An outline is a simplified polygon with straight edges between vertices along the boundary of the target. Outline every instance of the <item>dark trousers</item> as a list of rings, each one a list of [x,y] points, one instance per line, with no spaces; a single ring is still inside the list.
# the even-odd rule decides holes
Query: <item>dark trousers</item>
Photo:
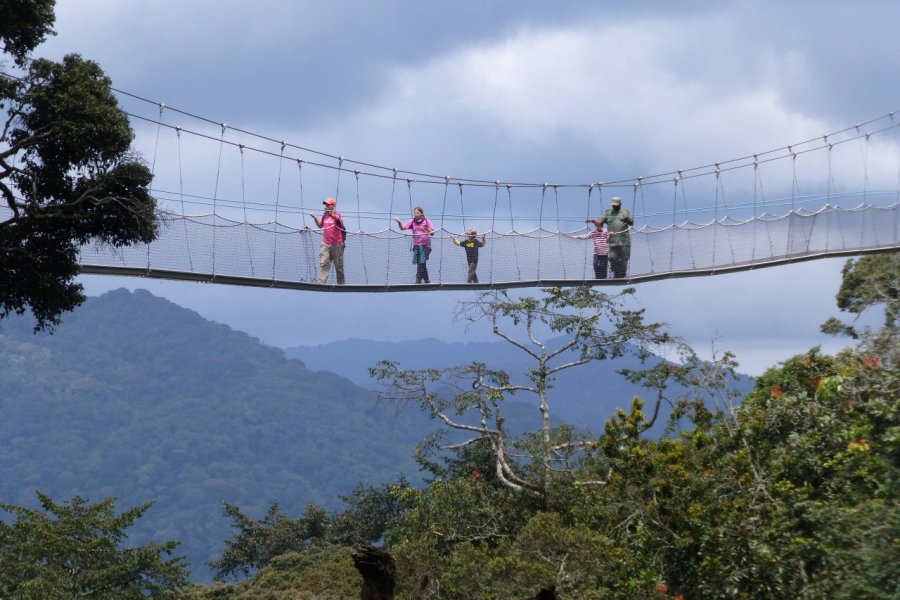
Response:
[[[595,254],[593,258],[593,267],[596,279],[607,279],[607,272],[608,256]]]
[[[422,262],[423,263],[417,263],[416,278],[416,283],[430,283],[429,276],[426,263]]]
[[[468,262],[468,276],[467,283],[478,283],[478,279],[476,269],[477,271],[477,262]]]
[[[630,245],[621,245],[615,246],[611,244],[609,248],[609,262],[612,270],[613,278],[625,278],[627,270],[628,263],[630,256]]]

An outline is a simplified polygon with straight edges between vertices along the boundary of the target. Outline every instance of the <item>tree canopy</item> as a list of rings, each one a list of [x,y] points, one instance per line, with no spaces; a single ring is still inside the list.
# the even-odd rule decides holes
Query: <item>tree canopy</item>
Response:
[[[833,317],[822,325],[822,330],[827,333],[848,335],[855,338],[859,336],[859,332],[854,328],[855,320],[866,311],[877,306],[883,306],[885,311],[884,327],[889,329],[897,326],[897,321],[900,316],[900,252],[893,252],[868,255],[855,260],[848,260],[842,271],[842,282],[836,297],[837,306],[841,310],[855,315],[854,324],[845,324]]]
[[[155,202],[148,189],[153,175],[140,158],[130,148],[134,136],[127,117],[119,108],[110,81],[96,63],[73,54],[59,62],[26,58],[26,54],[50,32],[53,2],[1,0],[0,13],[5,16],[0,31],[5,51],[23,67],[19,74],[7,73],[0,75],[0,193],[3,203],[0,213],[0,318],[29,310],[35,315],[38,329],[58,324],[60,315],[84,301],[81,285],[73,281],[78,272],[78,253],[82,245],[92,243],[119,245],[153,241],[157,232]]]
[[[177,546],[176,542],[119,548],[126,538],[125,530],[149,508],[149,503],[116,514],[112,497],[93,505],[78,496],[67,502],[57,503],[44,494],[37,493],[42,510],[1,503],[0,508],[16,517],[10,524],[0,520],[0,597],[16,600],[72,599],[117,600],[133,598],[160,597],[165,591],[182,589],[187,583],[187,573],[179,557],[169,557]]]
[[[27,55],[52,32],[52,26],[55,19],[54,9],[56,0],[0,0],[0,12],[3,16],[0,26],[0,41],[3,45],[2,51],[11,56],[20,64],[24,61]]]

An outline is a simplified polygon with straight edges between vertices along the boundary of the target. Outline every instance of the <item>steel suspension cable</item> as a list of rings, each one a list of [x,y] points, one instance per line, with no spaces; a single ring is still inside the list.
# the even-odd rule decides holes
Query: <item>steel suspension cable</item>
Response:
[[[255,278],[255,271],[252,252],[249,237],[249,228],[246,209],[246,178],[245,171],[244,148],[243,144],[239,144],[241,168],[241,194],[244,219],[243,231],[244,229],[248,260],[251,270],[251,275]]]
[[[213,218],[214,224],[218,218],[217,207],[218,190],[220,178],[222,157],[224,148],[224,137],[226,129],[224,122],[221,126],[221,135],[217,162],[215,182],[213,196]],[[216,271],[217,243],[217,233],[218,227],[213,227],[213,234],[212,270],[212,276],[215,277]]]
[[[177,143],[178,153],[177,151],[178,163],[179,189],[179,194],[182,212],[182,222],[184,234],[184,239],[191,273],[194,272],[190,242],[187,231],[187,223],[185,211],[183,188],[183,174],[182,153],[180,129],[176,129]]]
[[[521,281],[521,269],[519,263],[519,253],[516,245],[516,241],[518,237],[515,230],[513,210],[512,209],[512,186],[506,185],[507,194],[509,203],[511,232],[512,232],[513,253],[515,258],[515,262],[517,274],[517,279]],[[492,243],[496,243],[497,240],[492,240]]]
[[[491,224],[492,243],[491,243],[489,252],[490,260],[489,281],[493,283],[494,248],[496,245],[496,215],[499,196],[499,190],[500,186],[499,181],[495,181],[495,191],[492,217]]]
[[[361,224],[361,206],[360,197],[359,176],[359,172],[357,169],[355,172],[357,210],[359,233],[360,246],[364,257],[366,255],[364,245],[368,238],[363,232]],[[367,262],[364,258],[362,262],[364,278],[367,284],[369,282],[367,270]]]

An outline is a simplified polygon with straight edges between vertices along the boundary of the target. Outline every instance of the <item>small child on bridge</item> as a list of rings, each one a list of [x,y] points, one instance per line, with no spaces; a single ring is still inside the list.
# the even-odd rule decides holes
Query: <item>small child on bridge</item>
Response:
[[[476,239],[477,231],[471,228],[467,230],[467,239],[463,241],[458,240],[455,236],[451,235],[450,238],[456,245],[465,249],[468,266],[468,276],[467,283],[478,283],[477,273],[478,253],[480,248],[486,246],[486,235],[482,233],[481,240]]]
[[[604,229],[605,220],[601,218],[593,221],[589,219],[584,222],[589,223],[594,222],[596,229],[584,235],[578,236],[574,236],[574,239],[592,239],[594,243],[593,267],[595,275],[595,279],[607,279],[607,274],[609,247],[609,232]]]

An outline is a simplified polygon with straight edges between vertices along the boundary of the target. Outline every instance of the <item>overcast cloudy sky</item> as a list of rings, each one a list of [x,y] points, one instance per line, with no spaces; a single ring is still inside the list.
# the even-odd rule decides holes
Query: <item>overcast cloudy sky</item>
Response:
[[[490,180],[597,182],[597,172],[625,178],[722,160],[805,140],[900,108],[900,4],[896,0],[868,1],[641,2],[451,1],[257,0],[253,2],[210,0],[58,0],[56,32],[35,54],[55,58],[74,51],[99,62],[120,89],[231,125],[327,152],[411,170]],[[652,319],[665,321],[703,353],[712,344],[733,351],[750,374],[818,343],[833,351],[841,344],[818,333],[818,325],[832,313],[843,260],[834,259],[728,275],[640,284],[637,297]],[[354,337],[397,340],[431,337],[452,341],[489,339],[490,333],[453,322],[453,306],[466,294],[442,291],[389,294],[327,294],[94,276],[81,279],[91,296],[116,287],[143,288],[277,346],[310,345]]]

